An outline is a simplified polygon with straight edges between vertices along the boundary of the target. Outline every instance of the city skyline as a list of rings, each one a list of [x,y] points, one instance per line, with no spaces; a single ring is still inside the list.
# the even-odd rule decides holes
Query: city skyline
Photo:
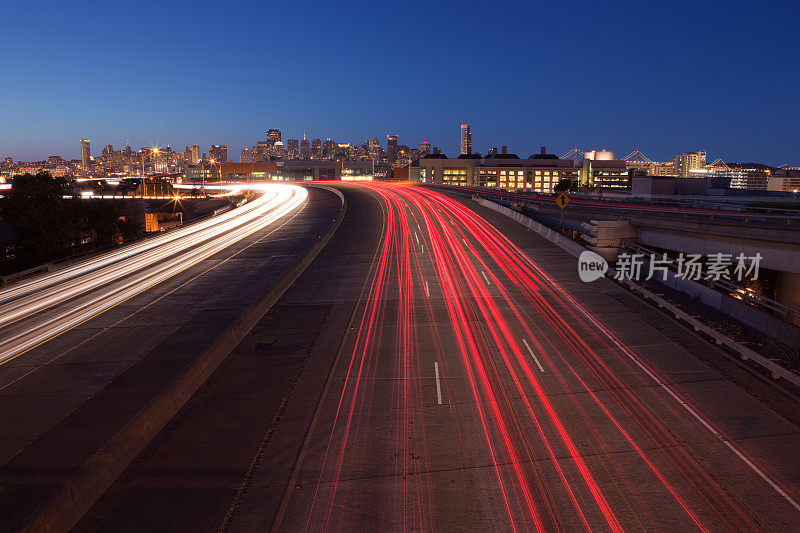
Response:
[[[705,144],[665,154],[664,158],[650,156],[655,152],[637,145],[626,147],[618,147],[603,145],[582,147],[571,145],[561,148],[552,148],[544,142],[539,143],[533,142],[518,149],[500,141],[490,142],[487,146],[475,148],[471,141],[471,130],[467,128],[471,153],[486,155],[493,149],[506,148],[509,153],[516,153],[521,157],[527,157],[527,153],[536,153],[541,146],[548,146],[549,151],[560,157],[565,155],[570,159],[575,148],[583,151],[610,151],[620,157],[637,153],[647,156],[653,161],[671,162],[676,153],[696,152],[700,150],[714,155],[709,161],[720,159],[728,163],[747,164],[762,164],[776,168],[785,167],[797,168],[800,164],[789,161],[782,163],[776,163],[738,158],[704,149]],[[66,153],[52,153],[29,159],[16,158],[12,155],[3,155],[0,159],[11,157],[14,161],[25,162],[42,162],[51,157],[63,157],[68,161],[83,161],[83,141],[91,141],[89,152],[93,159],[100,157],[107,146],[111,146],[116,150],[122,150],[129,146],[135,153],[144,148],[154,149],[169,148],[176,152],[183,152],[184,143],[152,143],[138,144],[127,140],[122,144],[109,143],[104,140],[83,139],[73,156],[68,149]],[[205,155],[210,159],[215,159],[209,153],[215,146],[221,146],[227,150],[227,161],[239,161],[239,155],[242,150],[250,151],[254,144],[268,138],[267,134],[261,139],[256,139],[239,147],[217,143],[205,144],[196,142],[186,143],[185,148],[195,147],[198,151],[198,156]],[[406,139],[398,135],[387,135],[387,138],[397,136],[397,144],[407,146],[413,149],[425,144],[432,148],[438,148],[445,156],[456,157],[461,154],[463,127],[470,124],[462,124],[456,146],[451,152],[438,147],[446,145],[422,139],[418,141]],[[369,136],[362,140],[348,139],[333,139],[329,137],[313,137],[313,140],[329,141],[360,146],[369,144],[375,137]],[[302,130],[308,139],[296,138],[285,134],[285,130],[277,127],[267,131],[281,131],[284,147],[288,141],[308,142],[312,141],[312,136],[307,134],[307,130]]]
[[[269,39],[262,38],[268,7],[250,3],[218,8],[177,2],[167,6],[145,2],[140,9],[154,13],[151,24],[137,24],[137,32],[121,35],[114,21],[134,17],[125,6],[85,3],[4,4],[0,11],[7,20],[17,20],[0,38],[6,49],[22,51],[7,58],[10,76],[0,108],[6,126],[0,134],[0,156],[33,161],[55,153],[77,158],[74,139],[89,138],[100,144],[143,146],[224,143],[234,153],[263,135],[264,127],[281,123],[290,138],[315,137],[351,140],[397,133],[406,143],[427,140],[449,154],[458,154],[459,142],[452,124],[471,123],[477,151],[502,143],[519,152],[544,144],[566,151],[573,146],[621,150],[638,148],[657,160],[700,147],[731,160],[797,165],[799,110],[793,90],[799,74],[785,68],[794,61],[790,37],[799,17],[797,6],[761,6],[743,19],[744,2],[731,3],[724,12],[704,5],[671,4],[640,13],[631,2],[601,7],[582,2],[557,6],[517,6],[512,20],[502,6],[489,10],[472,5],[443,3],[426,10],[416,3],[395,7],[352,4],[344,9],[323,4],[269,11]],[[459,38],[462,32],[482,25],[502,27],[508,38],[495,42]],[[214,21],[210,38],[198,42],[189,35]],[[473,83],[452,85],[465,72],[474,72]],[[448,43],[457,38],[464,46],[455,56]],[[333,43],[336,51],[327,61],[317,61]],[[275,58],[267,62],[254,59],[265,54]]]

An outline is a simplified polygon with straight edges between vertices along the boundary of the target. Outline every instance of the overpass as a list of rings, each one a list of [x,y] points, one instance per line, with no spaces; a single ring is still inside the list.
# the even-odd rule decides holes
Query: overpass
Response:
[[[653,204],[634,201],[619,201],[573,198],[564,210],[555,205],[555,197],[535,194],[498,192],[469,187],[469,192],[510,207],[549,227],[560,228],[584,234],[588,240],[598,237],[596,228],[590,221],[617,221],[630,226],[631,233],[636,243],[647,247],[680,253],[708,255],[717,253],[752,256],[759,252],[762,256],[761,267],[778,272],[777,298],[781,303],[800,309],[800,212],[777,208],[697,208],[673,203]],[[619,238],[615,248],[620,248],[622,243]]]

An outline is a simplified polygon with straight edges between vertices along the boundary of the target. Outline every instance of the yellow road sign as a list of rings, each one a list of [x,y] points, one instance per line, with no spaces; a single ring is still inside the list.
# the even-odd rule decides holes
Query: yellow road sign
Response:
[[[558,206],[563,210],[567,205],[570,201],[569,197],[564,193],[562,192],[555,200]]]

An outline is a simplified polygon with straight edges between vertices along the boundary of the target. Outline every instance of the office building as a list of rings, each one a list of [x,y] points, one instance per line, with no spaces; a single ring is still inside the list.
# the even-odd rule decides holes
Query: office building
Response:
[[[337,143],[329,138],[322,142],[322,159],[331,159],[335,157],[337,149]]]
[[[706,160],[706,151],[699,151],[695,152],[689,152],[677,154],[673,157],[673,169],[674,175],[681,178],[694,177],[701,177],[705,174]]]
[[[311,155],[310,144],[308,140],[304,137],[300,142],[300,159],[307,160],[311,159]]]
[[[311,144],[311,157],[314,159],[322,159],[322,144],[320,139],[312,139]]]
[[[218,163],[227,162],[227,147],[223,145],[211,145],[209,149],[209,158],[213,160]]]
[[[286,148],[287,152],[286,157],[293,160],[299,158],[299,139],[288,139],[287,141]]]
[[[463,155],[469,155],[472,153],[471,146],[471,135],[470,124],[461,124],[460,143],[460,153]]]
[[[387,146],[386,150],[387,154],[387,158],[389,165],[393,165],[397,161],[398,145],[398,135],[387,135]]]
[[[80,142],[81,162],[82,168],[84,171],[88,170],[91,160],[90,141],[86,139],[82,139]]]
[[[630,177],[626,160],[616,160],[614,152],[606,150],[593,150],[585,152],[579,175],[579,182],[581,186],[586,186],[591,188],[610,189],[630,189]]]
[[[280,141],[276,141],[272,147],[272,154],[274,158],[279,159],[283,159],[285,156],[285,145]]]
[[[189,161],[191,165],[199,165],[201,157],[199,146],[200,145],[194,144],[191,147],[191,156]]]
[[[240,163],[253,163],[253,150],[250,148],[242,148],[240,154]]]
[[[281,133],[279,129],[273,128],[268,130],[266,139],[269,145],[269,146],[273,146],[277,142],[281,142]]]
[[[431,154],[431,146],[429,142],[425,141],[419,143],[419,157],[421,158]]]

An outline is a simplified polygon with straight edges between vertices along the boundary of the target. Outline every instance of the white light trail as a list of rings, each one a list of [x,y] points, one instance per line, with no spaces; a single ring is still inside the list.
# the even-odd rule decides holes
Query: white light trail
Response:
[[[146,241],[122,248],[48,275],[12,286],[0,292],[0,364],[151,287],[214,254],[247,236],[268,226],[296,209],[306,201],[307,191],[299,186],[278,184],[251,184],[247,186],[237,186],[239,190],[246,188],[261,191],[261,195],[251,202],[213,218]]]

